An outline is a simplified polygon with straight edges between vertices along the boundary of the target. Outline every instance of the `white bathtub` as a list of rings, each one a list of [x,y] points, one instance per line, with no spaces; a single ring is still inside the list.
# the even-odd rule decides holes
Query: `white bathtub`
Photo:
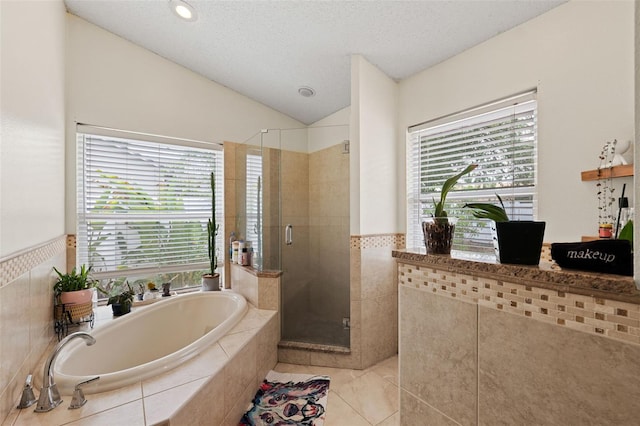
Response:
[[[181,364],[221,338],[243,317],[247,309],[247,303],[243,296],[232,292],[201,292],[175,296],[116,319],[91,333],[97,342],[89,347],[80,339],[69,343],[59,354],[54,367],[54,379],[62,395],[71,395],[76,384],[97,376],[101,378],[83,387],[84,393],[94,393],[112,390],[158,375]]]

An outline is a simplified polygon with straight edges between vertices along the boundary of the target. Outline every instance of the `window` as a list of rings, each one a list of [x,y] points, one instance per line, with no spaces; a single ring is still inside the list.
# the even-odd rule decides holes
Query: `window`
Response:
[[[223,247],[223,180],[223,151],[218,145],[212,148],[207,145],[190,141],[168,140],[136,134],[128,134],[86,126],[78,126],[78,168],[77,257],[78,264],[92,265],[94,278],[111,282],[128,280],[130,284],[144,284],[151,280],[158,286],[164,282],[171,282],[174,288],[200,285],[200,277],[208,268],[206,223],[211,216],[211,198],[210,173],[214,172],[216,179],[216,220],[220,225],[217,243],[219,265],[223,262],[225,252]]]
[[[439,192],[445,180],[470,164],[477,163],[479,167],[468,175],[464,176],[447,196],[446,209],[449,215],[459,217],[454,238],[453,249],[481,253],[493,253],[492,236],[489,227],[490,221],[474,219],[469,209],[463,209],[464,204],[471,202],[484,202],[499,203],[496,194],[501,196],[511,220],[533,220],[535,215],[536,160],[536,107],[535,92],[530,92],[409,128],[407,154],[408,221],[407,247],[425,247],[421,227],[422,219],[431,215],[433,211],[433,199],[439,199]]]
[[[248,151],[246,158],[246,228],[245,233],[247,242],[251,242],[253,251],[253,266],[259,269],[262,265],[261,255],[262,253],[262,225],[261,221],[262,215],[262,183],[261,179],[262,175],[262,157],[260,149]]]

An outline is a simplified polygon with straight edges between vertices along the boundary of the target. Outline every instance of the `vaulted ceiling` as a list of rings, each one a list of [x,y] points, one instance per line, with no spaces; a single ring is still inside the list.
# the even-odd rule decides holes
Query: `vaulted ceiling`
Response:
[[[138,45],[302,122],[310,124],[350,104],[350,57],[354,54],[361,55],[393,79],[402,80],[539,15],[564,2],[566,0],[527,0],[317,1],[256,1],[186,0],[197,12],[196,21],[184,21],[171,11],[167,0],[65,0],[68,11]],[[304,86],[312,87],[316,94],[311,97],[302,97],[297,90]]]

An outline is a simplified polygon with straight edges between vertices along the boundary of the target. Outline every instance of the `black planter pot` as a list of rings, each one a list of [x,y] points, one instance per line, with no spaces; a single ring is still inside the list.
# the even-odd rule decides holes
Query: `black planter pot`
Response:
[[[121,316],[126,314],[130,312],[131,310],[131,304],[126,304],[114,303],[112,304],[111,304],[113,316]]]
[[[496,256],[500,263],[507,264],[535,265],[539,264],[546,222],[537,221],[509,221],[507,222],[494,222],[494,245],[496,252]]]

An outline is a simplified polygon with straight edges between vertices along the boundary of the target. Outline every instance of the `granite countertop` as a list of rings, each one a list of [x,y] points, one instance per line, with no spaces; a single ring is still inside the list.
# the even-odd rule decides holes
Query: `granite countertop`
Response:
[[[282,271],[278,270],[265,270],[257,269],[252,266],[245,266],[234,263],[231,263],[232,267],[241,268],[253,275],[260,278],[277,278],[282,275]]]
[[[594,296],[640,304],[640,291],[636,286],[632,277],[574,270],[562,269],[557,264],[542,261],[536,266],[502,264],[497,263],[494,256],[474,256],[461,252],[452,251],[451,255],[436,255],[426,254],[424,249],[393,250],[392,256],[400,262],[425,266],[448,271],[510,281],[527,285],[572,293]]]

